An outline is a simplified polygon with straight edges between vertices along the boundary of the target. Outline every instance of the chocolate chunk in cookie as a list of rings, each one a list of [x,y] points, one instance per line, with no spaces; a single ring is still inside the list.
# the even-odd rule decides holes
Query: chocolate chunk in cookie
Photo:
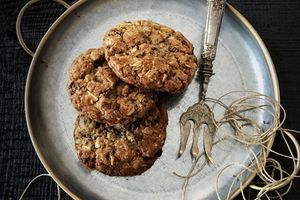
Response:
[[[166,110],[161,107],[155,107],[148,114],[145,118],[138,120],[134,123],[121,128],[111,127],[103,123],[96,122],[82,115],[78,116],[74,133],[75,146],[78,157],[88,168],[95,168],[102,173],[113,176],[127,176],[138,175],[150,168],[161,153],[166,136],[167,116]]]
[[[197,60],[193,53],[193,46],[180,32],[176,32],[172,29],[163,25],[158,24],[151,21],[141,20],[142,21],[129,22],[125,22],[118,25],[107,32],[104,38],[104,43],[105,55],[109,65],[117,76],[125,82],[141,88],[174,93],[178,93],[185,89],[192,79],[195,73],[197,64]]]
[[[145,92],[140,89],[122,82],[113,72],[108,66],[105,58],[103,48],[97,49],[90,49],[75,59],[71,66],[69,76],[68,89],[72,103],[77,110],[96,121],[102,121],[110,125],[122,125],[134,122],[136,119],[141,118],[155,105],[155,95],[149,92]]]

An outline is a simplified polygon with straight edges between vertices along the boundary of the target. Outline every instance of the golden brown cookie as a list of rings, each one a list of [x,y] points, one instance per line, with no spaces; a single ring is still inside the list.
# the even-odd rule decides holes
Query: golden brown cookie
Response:
[[[155,106],[148,114],[145,118],[138,120],[134,123],[121,128],[110,127],[103,123],[96,122],[82,115],[78,116],[74,133],[75,146],[78,157],[88,168],[95,168],[99,171],[112,176],[127,176],[138,175],[150,168],[161,153],[166,136],[167,116],[166,110],[161,107],[157,107]]]
[[[140,89],[122,82],[113,72],[108,66],[105,57],[103,48],[97,49],[90,49],[75,59],[71,66],[69,76],[68,89],[71,101],[75,108],[83,114],[84,114],[96,121],[102,121],[111,125],[127,124],[135,121],[136,119],[141,118],[155,105],[155,95],[149,92],[145,92]]]
[[[118,25],[107,32],[104,38],[104,43],[105,55],[109,65],[117,76],[125,82],[144,89],[148,89],[165,92],[178,93],[185,89],[192,79],[195,73],[197,64],[197,60],[193,53],[193,46],[180,32],[176,32],[172,29],[166,26],[151,21],[143,20],[132,22],[124,22]]]

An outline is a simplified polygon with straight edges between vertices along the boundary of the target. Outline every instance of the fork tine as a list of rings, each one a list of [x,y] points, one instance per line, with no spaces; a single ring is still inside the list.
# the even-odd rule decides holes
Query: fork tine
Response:
[[[204,134],[204,147],[205,153],[209,161],[213,164],[214,164],[214,162],[212,158],[212,144],[215,132],[216,132],[216,130],[215,126],[208,126],[210,127],[205,127]]]
[[[200,127],[202,126],[194,122],[193,133],[193,141],[191,151],[192,157],[196,159],[199,154],[198,140],[200,133]]]
[[[184,152],[185,151],[188,139],[189,138],[191,125],[189,120],[184,120],[180,121],[181,136],[179,152],[178,153],[178,158],[181,157],[181,156]]]

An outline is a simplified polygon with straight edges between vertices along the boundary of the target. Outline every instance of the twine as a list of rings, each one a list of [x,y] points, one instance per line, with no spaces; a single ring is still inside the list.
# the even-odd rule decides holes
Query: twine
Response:
[[[52,180],[52,177],[48,174],[40,174],[38,175],[31,180],[27,185],[21,195],[19,199],[20,200],[22,200],[25,194],[33,182],[39,178],[45,176],[51,177]],[[58,198],[56,199],[60,200],[60,186],[59,188],[58,184],[56,184],[58,196]]]
[[[18,40],[23,49],[31,56],[33,57],[34,56],[34,52],[27,46],[23,38],[21,30],[21,26],[22,18],[24,14],[25,11],[32,5],[38,2],[41,2],[41,0],[31,0],[25,4],[20,11],[17,18],[16,23],[16,31]],[[58,3],[62,5],[67,9],[71,6],[67,4],[67,3],[62,0],[51,0]]]
[[[277,198],[281,199],[290,190],[293,179],[298,177],[297,174],[300,168],[300,147],[298,142],[292,133],[300,133],[299,131],[282,128],[282,125],[286,118],[286,113],[283,107],[274,99],[266,95],[255,92],[243,91],[233,91],[222,96],[218,99],[206,98],[207,103],[213,103],[212,108],[213,111],[217,105],[224,109],[224,113],[220,120],[219,118],[216,124],[219,128],[228,123],[232,128],[233,131],[229,134],[213,143],[213,147],[218,144],[227,145],[232,145],[225,141],[234,140],[242,144],[252,157],[248,166],[237,163],[229,163],[221,169],[218,172],[215,188],[218,199],[222,199],[219,192],[219,182],[220,178],[225,171],[231,167],[238,166],[243,169],[232,181],[228,190],[226,199],[230,199],[232,189],[235,183],[239,182],[239,189],[244,200],[246,200],[243,189],[244,188],[242,179],[246,172],[255,173],[262,181],[263,186],[251,184],[250,188],[258,191],[256,198],[257,200],[263,197],[268,199],[276,197],[268,196],[268,192],[273,191],[277,194]],[[174,172],[175,175],[181,178],[185,179],[183,186],[183,199],[185,199],[187,186],[191,178],[201,172],[203,163],[196,169],[197,164],[204,156],[203,152],[196,160],[194,160],[189,171],[186,176],[180,175]],[[266,144],[274,137],[277,132],[280,133],[283,138],[290,155],[285,155],[270,149]],[[268,112],[272,117],[272,124],[265,130],[256,119],[251,118],[251,114],[259,112]],[[291,174],[285,171],[277,160],[267,157],[269,151],[279,156],[287,158],[291,160],[293,164],[293,171]],[[236,93],[250,93],[250,95],[245,95],[234,101],[228,105],[221,101],[224,98]],[[259,154],[255,154],[251,148],[251,145],[260,145],[262,149]],[[296,154],[295,156],[286,138],[287,136],[292,142],[296,150]],[[244,128],[250,126],[257,134],[250,133]],[[286,187],[287,187],[284,192],[280,194],[277,190]],[[281,178],[275,179],[275,173],[279,173]],[[280,112],[283,113],[282,120],[280,120]],[[268,173],[266,169],[271,169],[271,173]]]

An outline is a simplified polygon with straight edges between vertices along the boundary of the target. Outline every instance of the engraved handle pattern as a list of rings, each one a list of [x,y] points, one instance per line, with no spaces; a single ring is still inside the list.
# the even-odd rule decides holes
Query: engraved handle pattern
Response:
[[[200,101],[203,102],[206,95],[207,88],[209,80],[209,79],[213,74],[213,66],[212,62],[214,61],[216,54],[218,40],[222,19],[226,4],[226,0],[208,0],[208,12],[206,22],[205,34],[204,41],[204,45],[203,50],[201,55],[202,61],[202,63],[200,69],[203,76],[202,90],[200,98]]]

